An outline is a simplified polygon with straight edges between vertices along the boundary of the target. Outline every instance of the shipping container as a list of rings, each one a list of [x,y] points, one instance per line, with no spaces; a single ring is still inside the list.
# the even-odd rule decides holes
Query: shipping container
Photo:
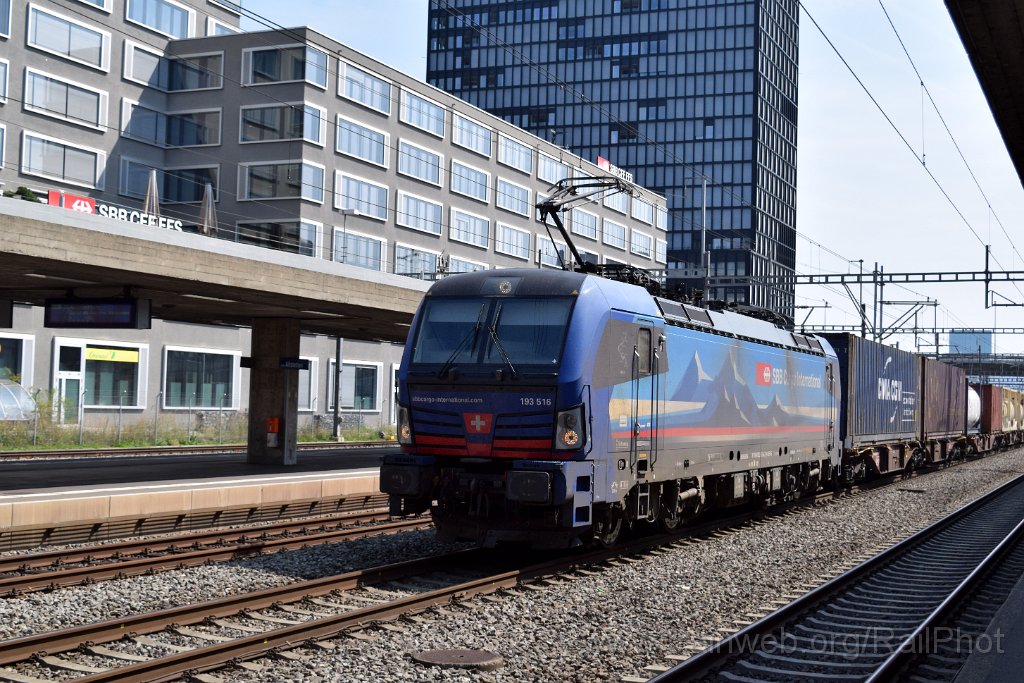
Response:
[[[963,369],[933,359],[921,357],[920,361],[922,366],[921,411],[922,429],[924,439],[935,439],[966,434],[966,374]]]
[[[1003,396],[1001,387],[992,385],[980,385],[979,394],[981,398],[981,411],[980,432],[984,434],[998,433],[1004,430]]]
[[[914,354],[848,334],[821,335],[831,343],[839,359],[841,392],[840,435],[844,448],[848,449],[871,445],[913,440],[918,437],[919,424],[918,411],[918,393],[920,366]]]
[[[1002,409],[1003,413],[1002,417],[1003,431],[1008,432],[1015,431],[1021,428],[1021,409],[1021,394],[1013,389],[1002,388],[1001,392],[1002,396]]]

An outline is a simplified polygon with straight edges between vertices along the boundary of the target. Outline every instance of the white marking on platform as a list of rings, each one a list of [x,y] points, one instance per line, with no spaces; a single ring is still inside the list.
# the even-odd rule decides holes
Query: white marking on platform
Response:
[[[66,487],[47,490],[33,490],[39,492],[11,493],[0,494],[0,502],[31,498],[54,497],[61,495],[71,496],[107,494],[129,491],[142,491],[165,490],[179,488],[207,488],[234,485],[258,485],[266,483],[289,482],[296,482],[312,480],[360,478],[379,475],[379,468],[351,470],[341,473],[323,472],[298,475],[256,475],[244,478],[232,479],[177,480],[162,484],[140,484],[127,482],[122,485],[99,488],[80,488]]]

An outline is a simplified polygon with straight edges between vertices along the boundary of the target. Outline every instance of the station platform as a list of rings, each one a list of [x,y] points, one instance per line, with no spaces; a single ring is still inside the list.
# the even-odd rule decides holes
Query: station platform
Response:
[[[976,639],[959,639],[956,634],[950,634],[961,646],[972,648],[970,655],[953,683],[1017,683],[1024,678],[1024,577],[1021,577],[1003,605],[998,611],[984,634]]]
[[[119,537],[136,533],[151,533],[212,526],[358,508],[381,495],[378,490],[380,460],[385,454],[397,452],[397,446],[301,452],[295,466],[270,466],[247,464],[244,454],[202,455],[85,457],[70,459],[0,461],[0,551],[42,544]]]

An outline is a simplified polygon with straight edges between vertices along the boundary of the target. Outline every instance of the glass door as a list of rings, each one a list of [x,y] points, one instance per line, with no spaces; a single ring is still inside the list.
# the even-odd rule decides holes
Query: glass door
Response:
[[[58,423],[65,425],[77,425],[80,419],[83,398],[82,391],[82,347],[74,346],[60,346],[58,354],[57,389],[55,410]]]

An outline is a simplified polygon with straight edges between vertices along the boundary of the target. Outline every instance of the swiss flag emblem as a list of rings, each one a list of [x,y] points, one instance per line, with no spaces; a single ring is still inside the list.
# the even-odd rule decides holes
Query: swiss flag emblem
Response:
[[[468,434],[472,435],[477,434],[490,434],[493,415],[484,413],[465,413],[464,416],[465,427]]]
[[[756,363],[756,385],[772,385],[772,365],[765,363]]]

